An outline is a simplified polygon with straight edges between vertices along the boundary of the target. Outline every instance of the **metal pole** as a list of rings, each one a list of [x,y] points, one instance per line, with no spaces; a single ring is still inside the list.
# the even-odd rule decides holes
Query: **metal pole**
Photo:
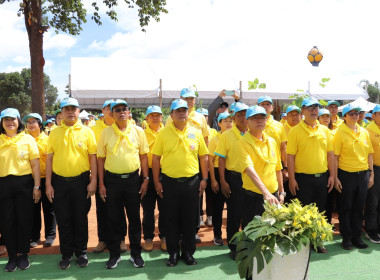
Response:
[[[69,97],[72,97],[71,90],[71,74],[69,74],[69,88],[68,89],[69,93]]]
[[[162,109],[162,79],[160,79],[159,95],[160,108],[161,107]]]
[[[240,96],[240,100],[244,99],[243,98],[242,83],[242,81],[239,81],[239,86]]]

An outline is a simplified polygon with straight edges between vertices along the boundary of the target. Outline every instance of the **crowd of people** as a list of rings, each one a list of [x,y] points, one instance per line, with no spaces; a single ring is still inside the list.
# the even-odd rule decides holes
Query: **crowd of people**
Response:
[[[264,213],[263,202],[282,204],[297,198],[304,204],[315,203],[320,211],[325,211],[330,223],[333,210],[337,207],[343,249],[350,250],[354,247],[364,249],[369,246],[361,239],[363,219],[365,223],[365,235],[370,242],[379,243],[380,217],[380,104],[367,114],[362,109],[349,104],[343,107],[342,118],[338,116],[339,101],[329,101],[325,110],[314,97],[304,99],[301,106],[292,105],[287,108],[280,122],[273,118],[274,103],[270,96],[260,96],[257,105],[250,107],[240,101],[237,93],[233,92],[234,103],[229,104],[223,99],[227,94],[223,90],[207,109],[194,110],[197,96],[192,89],[184,88],[180,93],[180,98],[171,102],[170,113],[164,127],[162,109],[157,105],[148,106],[142,127],[137,126],[131,117],[128,102],[120,99],[104,101],[99,119],[79,119],[80,107],[77,100],[70,97],[61,101],[60,110],[44,124],[39,113],[30,113],[22,119],[17,109],[7,108],[0,113],[0,228],[1,240],[0,253],[8,252],[7,272],[29,269],[28,252],[41,243],[41,204],[45,226],[45,248],[54,245],[58,225],[61,259],[58,267],[63,270],[69,269],[74,255],[79,269],[87,266],[88,221],[87,216],[91,206],[91,196],[95,195],[98,235],[99,242],[92,252],[97,253],[109,249],[109,259],[105,265],[107,269],[116,268],[121,259],[121,253],[126,251],[125,238],[128,234],[131,252],[129,261],[137,268],[145,266],[141,251],[152,251],[155,234],[155,208],[159,211],[158,226],[161,250],[168,252],[167,267],[176,266],[181,258],[187,265],[197,265],[194,255],[199,237],[197,233],[202,225],[212,226],[215,246],[223,246],[222,221],[223,208],[227,205],[226,237],[231,259],[237,258],[236,246],[228,242],[236,232],[247,225],[255,216]],[[326,247],[318,247],[318,253],[327,253]],[[203,212],[203,195],[207,206]],[[140,206],[144,212],[141,220]]]

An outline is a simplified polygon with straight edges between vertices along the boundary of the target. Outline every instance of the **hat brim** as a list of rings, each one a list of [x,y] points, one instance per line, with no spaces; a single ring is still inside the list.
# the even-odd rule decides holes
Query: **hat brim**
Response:
[[[185,98],[189,97],[193,97],[196,98],[196,95],[192,93],[186,93],[180,96]]]
[[[344,113],[343,116],[344,116],[349,112],[354,110],[358,112],[362,111],[361,110],[361,108],[357,107],[356,108],[352,108]]]

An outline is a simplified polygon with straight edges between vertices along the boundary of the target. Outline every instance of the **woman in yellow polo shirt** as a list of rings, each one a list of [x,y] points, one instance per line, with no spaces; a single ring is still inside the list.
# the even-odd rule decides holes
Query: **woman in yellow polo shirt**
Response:
[[[40,238],[41,224],[41,203],[43,208],[44,221],[45,237],[46,240],[43,247],[51,247],[55,241],[56,235],[56,221],[55,214],[52,203],[48,199],[46,195],[45,186],[45,169],[46,165],[48,137],[43,131],[42,117],[36,113],[30,113],[22,119],[26,125],[28,133],[33,137],[37,144],[40,156],[40,160],[41,188],[41,200],[34,205],[34,213],[32,234],[30,243],[30,247],[33,248],[37,246],[41,242]]]
[[[341,124],[334,137],[333,145],[337,168],[335,183],[335,188],[340,192],[339,213],[340,232],[343,238],[342,244],[342,248],[346,250],[351,250],[353,245],[361,250],[369,247],[361,239],[364,206],[368,188],[371,188],[374,182],[373,163],[372,153],[374,152],[368,131],[358,125],[357,122],[360,109],[348,103],[343,109],[343,113],[344,123]]]
[[[4,270],[10,272],[15,271],[17,267],[21,270],[29,269],[30,264],[28,257],[33,215],[33,201],[38,202],[41,196],[40,185],[40,177],[39,154],[36,142],[30,135],[26,135],[24,131],[24,127],[17,109],[7,108],[1,112],[0,137],[0,214],[0,222],[8,253],[9,260]]]

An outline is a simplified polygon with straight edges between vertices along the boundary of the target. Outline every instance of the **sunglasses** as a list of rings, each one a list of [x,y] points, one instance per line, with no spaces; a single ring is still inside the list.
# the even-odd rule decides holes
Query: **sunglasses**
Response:
[[[119,113],[121,112],[125,112],[129,109],[127,107],[123,107],[121,108],[117,108],[112,111]]]
[[[350,116],[350,117],[354,116],[358,116],[360,114],[356,111],[352,111],[354,112],[349,112],[346,114]]]
[[[310,111],[316,110],[314,109],[319,109],[319,105],[313,105],[306,108]]]

